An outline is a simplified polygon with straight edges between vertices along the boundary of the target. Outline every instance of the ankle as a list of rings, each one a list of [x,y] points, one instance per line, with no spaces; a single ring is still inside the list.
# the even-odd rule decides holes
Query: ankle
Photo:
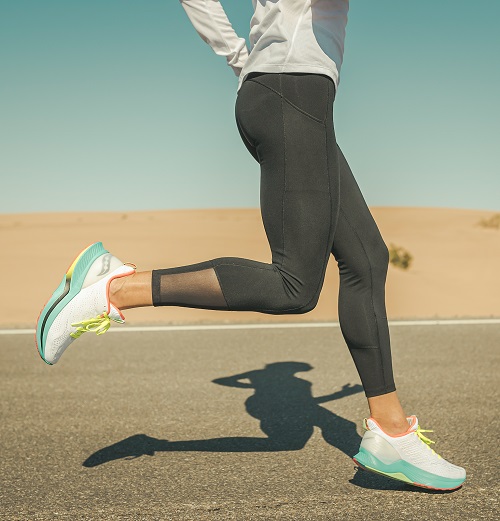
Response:
[[[110,282],[109,287],[109,292],[108,294],[109,300],[113,305],[119,309],[124,308],[126,304],[125,297],[126,293],[126,289],[125,284],[129,281],[135,276],[135,272],[128,274],[130,275],[115,278]]]
[[[406,417],[384,417],[386,416],[379,417],[371,415],[371,418],[375,420],[386,434],[393,435],[401,434],[405,432],[409,429],[409,424]]]
[[[396,391],[368,398],[368,400],[371,416],[379,424],[383,431],[390,435],[402,434],[408,430],[409,426],[407,419],[398,397]]]

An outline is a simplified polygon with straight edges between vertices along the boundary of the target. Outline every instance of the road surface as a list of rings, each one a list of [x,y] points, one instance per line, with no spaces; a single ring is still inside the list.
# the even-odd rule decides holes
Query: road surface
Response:
[[[153,520],[400,520],[404,518],[443,520],[493,520],[498,506],[498,409],[500,324],[482,324],[390,326],[397,390],[408,414],[417,414],[423,428],[435,430],[427,435],[437,443],[432,447],[445,458],[466,468],[469,477],[462,488],[452,493],[434,493],[356,469],[351,457],[358,451],[362,420],[368,411],[357,373],[338,327],[290,327],[111,332],[98,337],[90,333],[75,341],[56,366],[46,366],[36,352],[32,334],[0,335],[1,449],[0,519],[18,520],[142,519]]]

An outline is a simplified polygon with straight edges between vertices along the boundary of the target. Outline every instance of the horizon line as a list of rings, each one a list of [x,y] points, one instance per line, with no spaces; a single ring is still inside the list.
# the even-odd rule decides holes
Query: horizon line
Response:
[[[102,213],[110,214],[119,213],[148,213],[184,211],[216,211],[225,210],[229,211],[242,210],[260,210],[260,206],[223,207],[219,206],[217,207],[199,207],[177,208],[164,208],[120,210],[102,210],[98,209],[92,210],[55,210],[33,211],[9,212],[0,212],[0,217],[4,216],[15,215],[59,214],[79,214]],[[449,206],[428,206],[424,205],[420,206],[414,205],[367,205],[372,209],[378,208],[405,209],[452,210],[490,212],[500,212],[500,208],[494,209],[473,208]]]

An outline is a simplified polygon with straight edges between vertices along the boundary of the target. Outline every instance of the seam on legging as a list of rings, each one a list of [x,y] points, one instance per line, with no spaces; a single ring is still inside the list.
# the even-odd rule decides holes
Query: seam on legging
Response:
[[[375,320],[377,335],[377,339],[378,347],[380,354],[381,359],[382,357],[382,353],[380,347],[380,339],[378,322],[376,313],[375,312],[375,307],[373,301],[373,280],[372,269],[369,257],[365,249],[362,241],[357,232],[353,226],[347,218],[346,214],[340,206],[340,210],[349,226],[352,230],[358,239],[364,252],[368,262],[370,273],[370,294],[372,306],[373,311]],[[387,382],[384,368],[383,360],[381,360],[381,365],[383,380],[385,382]]]
[[[325,122],[321,120],[316,118],[293,103],[277,91],[271,87],[253,79],[249,80],[248,80],[263,86],[270,90],[278,95],[291,106],[314,121],[320,124],[324,123]],[[281,75],[280,77],[280,82],[281,82]],[[281,83],[280,83],[280,87],[281,87]]]
[[[235,263],[220,263],[216,265],[219,266],[235,266],[247,268],[252,269],[257,269],[265,271],[271,271],[266,268],[261,268],[257,266],[253,266],[243,265]],[[274,271],[272,268],[270,269]],[[272,264],[269,265],[272,266]]]
[[[328,85],[328,96],[327,105],[324,118],[322,122],[325,126],[326,128],[326,122],[328,117],[330,104],[330,85]]]
[[[331,212],[330,219],[328,238],[330,238],[331,233],[333,213],[332,208],[332,195],[331,191],[330,178],[328,146],[328,141],[326,125],[326,116],[325,118],[325,122],[321,124],[324,126],[325,146],[327,167],[328,191],[330,202],[329,208]],[[311,301],[315,299],[325,274],[331,249],[331,246],[328,241],[326,251],[326,253],[324,256],[322,275],[319,280],[317,285],[316,290],[313,296],[305,305],[298,308],[292,308],[295,309],[299,309],[302,307],[307,307]],[[327,108],[327,114],[330,101],[330,86],[328,87]],[[339,172],[336,173],[340,176]]]
[[[284,157],[283,174],[284,180],[284,184],[282,200],[282,245],[283,243],[282,249],[283,253],[281,261],[280,268],[283,269],[283,266],[285,254],[285,207],[284,203],[286,191],[286,137],[285,120],[283,106],[283,98],[281,95],[281,109],[282,117],[283,129]],[[280,90],[282,90],[282,77],[280,74],[279,78],[280,84]]]
[[[228,310],[230,310],[227,300],[224,293],[221,281],[217,272],[216,267],[213,262],[213,260],[210,260],[210,263],[215,273],[218,280],[219,286],[224,299]]]

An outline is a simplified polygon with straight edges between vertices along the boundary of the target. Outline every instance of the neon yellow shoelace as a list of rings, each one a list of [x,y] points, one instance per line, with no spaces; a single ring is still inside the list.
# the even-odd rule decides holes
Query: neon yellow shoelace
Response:
[[[71,326],[78,327],[76,331],[69,335],[75,339],[80,337],[84,333],[91,331],[95,332],[97,335],[104,334],[110,327],[110,319],[107,313],[105,311],[104,313],[96,317],[76,323],[72,323]]]
[[[431,449],[429,445],[436,442],[431,440],[421,433],[426,432],[433,432],[433,430],[428,430],[422,429],[418,426],[416,431],[415,431],[417,435],[420,439],[422,441],[426,444],[428,449],[432,451],[438,458],[442,457],[438,454],[432,449]]]

